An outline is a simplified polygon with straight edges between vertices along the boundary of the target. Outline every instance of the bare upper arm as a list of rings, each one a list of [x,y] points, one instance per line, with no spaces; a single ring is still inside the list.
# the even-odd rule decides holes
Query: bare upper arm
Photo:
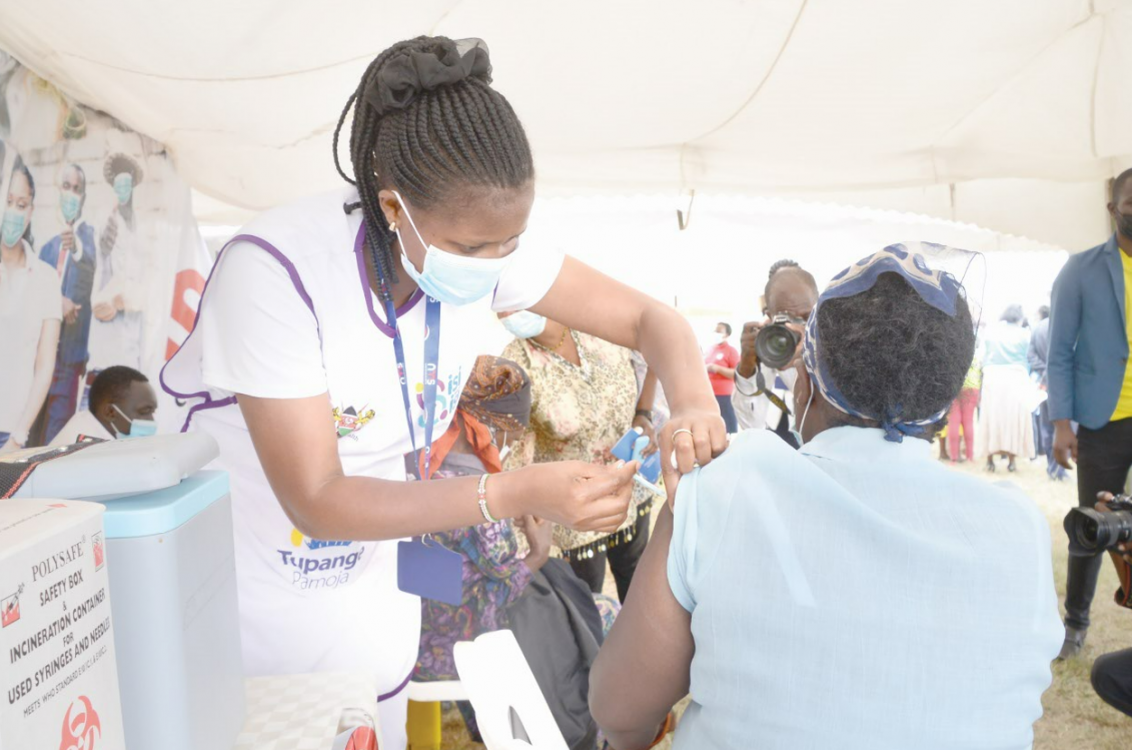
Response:
[[[657,301],[642,293],[607,276],[574,258],[566,256],[561,270],[554,284],[541,301],[532,310],[571,328],[577,329],[624,347],[637,348],[637,330],[642,311]],[[579,305],[578,300],[586,299],[586,304]]]
[[[55,358],[56,352],[61,332],[61,320],[57,319],[45,319],[42,324],[39,342],[39,346],[37,350],[37,358],[41,358],[45,361],[49,355],[52,362]]]
[[[305,532],[310,530],[314,500],[325,485],[344,475],[331,422],[332,408],[327,393],[312,397],[291,399],[262,398],[238,394],[237,399],[265,474],[284,511],[299,530]]]
[[[686,695],[689,689],[691,660],[694,654],[694,642],[691,631],[691,615],[675,598],[668,584],[667,567],[674,518],[666,505],[660,513],[652,537],[635,573],[629,595],[591,670],[590,704],[596,720],[607,735],[626,732],[655,730],[670,708]]]

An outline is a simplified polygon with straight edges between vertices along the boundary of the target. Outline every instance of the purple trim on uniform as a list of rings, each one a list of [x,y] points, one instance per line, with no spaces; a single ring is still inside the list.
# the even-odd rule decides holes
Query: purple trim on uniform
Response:
[[[165,381],[165,371],[173,359],[188,342],[196,330],[205,293],[216,269],[223,253],[231,243],[231,241],[224,245],[218,253],[217,257],[209,271],[194,318],[192,329],[172,357],[164,363],[159,373],[159,383],[163,391],[177,399],[187,400],[193,398],[210,398],[208,391],[186,394],[173,390]]]
[[[410,670],[410,672],[398,687],[387,693],[378,696],[377,701],[379,703],[395,697],[407,687],[410,682],[413,672],[416,669],[414,664],[414,670]]]
[[[371,320],[377,328],[389,338],[394,338],[395,332],[373,307],[373,293],[370,287],[363,250],[365,242],[365,226],[364,221],[357,232],[355,243],[355,251],[360,280],[367,307]],[[401,316],[411,310],[424,295],[423,291],[418,288],[410,297],[402,307],[396,309],[396,315]]]
[[[209,399],[190,408],[183,426],[180,431],[183,433],[188,431],[192,419],[198,411],[203,411],[226,407],[237,403],[237,396],[232,396],[218,400]]]
[[[280,251],[272,244],[261,238],[251,235],[237,235],[228,244],[239,241],[245,241],[256,245],[270,254],[286,269],[294,287],[315,317],[318,326],[318,320],[312,300],[307,292],[293,263]]]
[[[248,242],[257,246],[266,251],[285,268],[296,290],[314,316],[321,340],[320,325],[312,302],[293,263],[272,244],[261,238],[248,234],[241,234],[235,236],[227,242],[217,255],[201,293],[192,329],[179,349],[185,346],[196,331],[208,286],[219,264],[223,253],[235,242]],[[215,401],[207,390],[188,394],[173,390],[165,381],[165,370],[172,361],[171,357],[162,367],[159,376],[159,383],[165,392],[177,399],[185,400],[203,397],[204,402],[191,407],[181,431],[187,432],[192,416],[198,411],[223,407],[236,403],[235,396]]]

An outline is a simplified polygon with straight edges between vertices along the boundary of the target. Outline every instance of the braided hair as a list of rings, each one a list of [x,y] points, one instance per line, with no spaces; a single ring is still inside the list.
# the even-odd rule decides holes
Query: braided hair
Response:
[[[378,193],[383,189],[394,189],[422,211],[448,200],[463,187],[515,189],[527,185],[534,177],[533,157],[523,127],[508,101],[492,87],[486,48],[476,47],[462,56],[456,42],[448,38],[423,36],[393,44],[370,63],[339,117],[333,140],[335,165],[341,177],[358,188],[360,203],[345,205],[347,213],[361,207],[366,235],[384,301],[390,299],[389,285],[397,280],[392,247],[396,237],[380,208]],[[354,177],[346,175],[338,156],[339,134],[353,109],[350,151]],[[439,76],[419,72],[427,66]]]

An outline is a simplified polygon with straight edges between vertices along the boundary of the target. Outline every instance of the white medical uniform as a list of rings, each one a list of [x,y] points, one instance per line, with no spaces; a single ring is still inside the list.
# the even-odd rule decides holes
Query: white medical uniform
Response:
[[[36,358],[44,321],[62,319],[62,300],[58,277],[53,267],[41,261],[25,240],[19,240],[24,245],[25,263],[23,267],[13,267],[0,263],[0,433],[15,432],[27,406],[34,380]]]
[[[92,307],[101,303],[113,304],[115,296],[122,295],[125,309],[120,311],[108,322],[92,317],[89,342],[90,356],[88,371],[97,371],[113,366],[126,366],[140,370],[143,356],[144,316],[142,309],[146,270],[142,246],[136,233],[115,208],[117,232],[113,248],[108,254],[100,250],[90,303]]]
[[[342,671],[366,671],[376,678],[380,695],[395,694],[380,703],[382,748],[404,748],[405,684],[418,658],[420,599],[397,588],[397,542],[313,540],[300,534],[287,518],[268,484],[233,393],[269,398],[304,398],[328,392],[335,414],[327,414],[326,430],[334,430],[345,474],[404,481],[404,454],[412,450],[398,377],[391,329],[385,324],[384,307],[367,282],[360,209],[346,215],[342,205],[359,200],[352,187],[308,198],[259,216],[238,235],[262,238],[263,246],[235,240],[222,252],[205,290],[195,330],[161,375],[166,391],[195,402],[190,427],[211,433],[221,445],[220,467],[230,471],[244,664],[249,675]],[[519,248],[493,295],[463,307],[442,304],[435,439],[446,431],[461,391],[492,323],[492,310],[524,309],[540,301],[558,276],[563,256]],[[417,447],[423,446],[423,367],[426,303],[419,291],[397,312],[403,338]]]

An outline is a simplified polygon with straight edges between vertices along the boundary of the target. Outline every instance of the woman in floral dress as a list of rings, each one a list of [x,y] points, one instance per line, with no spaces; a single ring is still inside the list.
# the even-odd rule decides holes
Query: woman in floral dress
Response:
[[[610,451],[629,430],[639,427],[655,451],[656,440],[651,417],[656,377],[646,376],[642,389],[638,389],[630,351],[526,311],[499,317],[517,338],[504,351],[503,356],[523,366],[531,380],[531,428],[507,458],[507,468],[517,468],[528,464],[567,460],[581,460],[602,464],[616,463]],[[553,540],[578,576],[596,593],[603,590],[607,560],[615,580],[619,599],[624,602],[634,571],[647,543],[653,493],[637,484],[626,522],[614,535],[578,532],[556,525]]]

